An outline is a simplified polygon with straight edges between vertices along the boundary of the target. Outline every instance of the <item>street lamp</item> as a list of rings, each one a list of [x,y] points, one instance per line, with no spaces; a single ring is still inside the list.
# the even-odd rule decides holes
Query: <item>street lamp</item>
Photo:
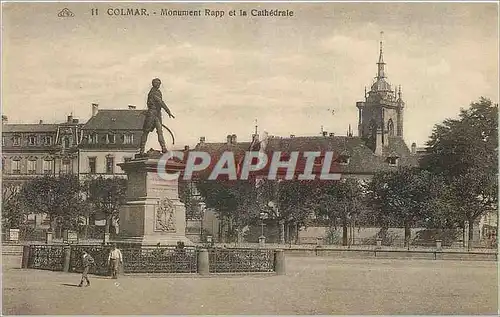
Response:
[[[200,227],[201,225],[200,239],[202,243],[203,241],[203,232],[204,228],[203,227],[204,217],[204,213],[206,209],[206,204],[203,202],[199,202],[199,206],[201,213],[201,222]]]

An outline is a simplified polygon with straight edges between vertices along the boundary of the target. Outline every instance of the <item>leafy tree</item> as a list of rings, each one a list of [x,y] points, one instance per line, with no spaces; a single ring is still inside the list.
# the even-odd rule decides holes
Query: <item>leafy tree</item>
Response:
[[[184,203],[186,210],[186,219],[203,219],[203,213],[200,207],[200,203],[203,202],[202,197],[193,195],[193,189],[196,188],[196,184],[191,181],[192,180],[186,181],[179,179],[179,197],[181,202]]]
[[[252,180],[226,180],[222,179],[210,180],[203,178],[196,183],[196,185],[207,208],[210,208],[215,210],[219,219],[223,222],[227,222],[229,228],[227,238],[235,236],[235,227],[241,231],[243,227],[249,224],[252,219],[255,219],[258,214],[258,209],[256,203],[256,195],[255,182]]]
[[[33,179],[24,184],[19,194],[21,198],[22,203],[30,213],[43,213],[47,214],[50,221],[50,228],[53,232],[58,222],[61,232],[64,228],[69,229],[74,229],[77,225],[78,216],[82,213],[85,203],[81,194],[81,185],[77,177],[73,175],[61,175],[56,177],[52,176],[45,176]]]
[[[396,226],[403,225],[405,230],[405,245],[409,244],[411,233],[410,229],[416,224],[424,222],[435,210],[433,209],[444,201],[437,201],[442,195],[442,182],[431,173],[427,171],[422,171],[416,168],[402,167],[395,171],[377,173],[373,178],[368,187],[368,192],[369,202],[374,209],[383,225],[383,229],[387,229],[390,226]]]
[[[119,206],[125,202],[127,186],[127,180],[119,177],[107,178],[100,176],[99,177],[87,179],[84,183],[85,191],[88,203],[96,210],[104,213],[106,221],[105,229],[105,233],[109,233],[110,225],[111,221],[114,216],[118,216],[119,210]]]
[[[259,182],[258,191],[258,199],[259,209],[268,212],[270,219],[274,219],[283,224],[283,228],[286,228],[286,232],[281,233],[285,238],[286,241],[290,241],[292,235],[290,232],[291,227],[295,227],[295,235],[297,239],[298,231],[301,227],[307,226],[315,209],[318,205],[318,201],[315,197],[319,182],[316,180],[272,180],[264,179]],[[272,202],[271,206],[268,205]]]
[[[358,216],[363,209],[362,209],[364,194],[364,188],[359,180],[350,178],[339,181],[322,182],[322,186],[317,189],[319,200],[318,216],[326,216],[330,221],[330,225],[336,227],[336,220],[340,218],[343,230],[342,240],[344,245],[348,245],[348,224]]]
[[[498,104],[493,104],[490,99],[480,98],[478,102],[473,102],[468,109],[461,109],[458,119],[447,119],[442,124],[436,125],[428,143],[427,154],[420,164],[426,169],[445,178],[453,192],[456,202],[455,209],[459,214],[451,217],[459,218],[461,222],[468,221],[470,225],[468,235],[472,240],[473,232],[473,223],[484,213],[497,208],[498,179]]]
[[[19,184],[11,183],[2,183],[2,215],[3,223],[6,227],[11,228],[18,228],[22,222],[24,217],[25,217],[24,208],[22,208],[21,200],[19,194],[21,187]]]

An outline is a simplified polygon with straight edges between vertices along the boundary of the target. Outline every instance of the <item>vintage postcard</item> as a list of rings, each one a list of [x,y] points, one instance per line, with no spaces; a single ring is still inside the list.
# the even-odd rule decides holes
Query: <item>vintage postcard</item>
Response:
[[[449,314],[488,315],[498,313],[498,178],[499,4],[494,1],[470,2],[193,2],[26,2],[2,1],[2,315],[338,315]]]

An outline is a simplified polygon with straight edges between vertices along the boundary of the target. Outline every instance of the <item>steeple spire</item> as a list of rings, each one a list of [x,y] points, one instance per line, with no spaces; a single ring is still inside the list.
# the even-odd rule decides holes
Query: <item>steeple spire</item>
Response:
[[[377,79],[385,78],[385,71],[384,66],[385,64],[383,58],[383,43],[382,39],[384,31],[383,33],[383,31],[379,33],[381,38],[380,41],[380,52],[379,59],[378,64],[377,62],[378,68]]]

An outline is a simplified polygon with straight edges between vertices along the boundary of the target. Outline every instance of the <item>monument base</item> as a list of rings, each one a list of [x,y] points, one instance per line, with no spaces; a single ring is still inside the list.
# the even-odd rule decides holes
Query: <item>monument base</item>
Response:
[[[161,157],[160,153],[150,151],[146,156],[141,156],[119,165],[127,174],[128,181],[127,192],[127,201],[120,208],[119,214],[120,224],[120,232],[116,240],[117,243],[144,245],[170,245],[175,246],[179,242],[183,242],[187,247],[195,244],[185,236],[185,205],[179,200],[178,179],[164,180],[158,173],[158,164]],[[168,172],[180,172],[184,169],[184,165],[178,162],[168,161],[163,168]]]

